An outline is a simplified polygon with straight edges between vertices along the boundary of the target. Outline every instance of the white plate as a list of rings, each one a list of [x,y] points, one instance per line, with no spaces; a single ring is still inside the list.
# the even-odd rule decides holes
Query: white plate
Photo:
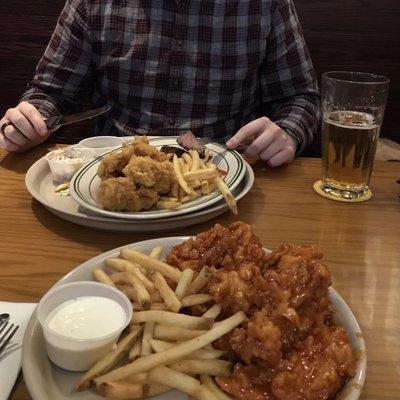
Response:
[[[192,213],[160,220],[138,221],[125,220],[105,217],[94,214],[80,206],[69,196],[64,197],[54,192],[54,187],[50,171],[47,161],[43,157],[34,163],[29,169],[26,175],[25,182],[26,186],[32,197],[44,205],[49,211],[63,219],[84,226],[108,231],[127,232],[153,232],[170,230],[198,224],[209,220],[227,211],[228,208],[224,200],[220,201],[209,208]],[[246,168],[245,177],[233,193],[237,202],[248,193],[254,184],[254,173],[251,167],[245,162]]]
[[[53,365],[48,359],[45,351],[42,331],[35,311],[29,321],[24,338],[22,352],[22,366],[25,381],[33,400],[105,400],[90,390],[78,393],[74,392],[74,386],[83,374],[65,371]],[[357,363],[357,372],[355,377],[345,385],[341,393],[340,400],[358,400],[363,385],[366,372],[366,359],[365,346],[358,323],[348,306],[338,293],[333,288],[329,288],[329,297],[336,309],[335,318],[345,328],[349,335],[352,348],[362,352],[364,357]],[[56,283],[55,287],[66,283],[87,280],[93,280],[91,272],[96,267],[107,269],[104,260],[109,257],[118,257],[121,248],[130,247],[148,253],[154,246],[164,246],[162,257],[174,246],[189,238],[187,237],[169,237],[151,240],[120,247],[102,254],[80,265]],[[153,400],[186,400],[187,396],[177,391],[170,392],[154,397]]]
[[[96,196],[101,180],[97,175],[98,167],[102,160],[109,152],[92,161],[78,171],[71,180],[70,187],[70,193],[72,198],[83,207],[95,213],[103,215],[108,217],[133,220],[146,220],[167,218],[186,214],[209,207],[222,199],[222,194],[216,190],[207,195],[181,205],[178,209],[172,210],[153,210],[137,212],[120,212],[105,210],[101,206],[96,200]],[[215,143],[211,143],[206,146],[213,157],[212,159],[215,165],[220,169],[227,173],[223,178],[228,187],[232,191],[239,185],[245,174],[246,168],[244,159],[235,151],[227,149],[225,146]],[[176,137],[149,137],[150,144],[157,148],[161,148],[164,145],[176,145]],[[117,149],[109,153],[121,151]]]

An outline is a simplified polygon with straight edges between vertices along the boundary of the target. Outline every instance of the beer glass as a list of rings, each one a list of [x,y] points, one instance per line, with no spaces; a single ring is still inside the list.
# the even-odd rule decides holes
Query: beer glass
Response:
[[[322,102],[323,124],[322,149],[322,180],[321,189],[329,198],[343,199],[347,201],[359,201],[363,196],[366,200],[371,194],[369,185],[377,143],[384,113],[389,84],[389,79],[378,75],[355,72],[337,72],[326,72],[322,76]]]

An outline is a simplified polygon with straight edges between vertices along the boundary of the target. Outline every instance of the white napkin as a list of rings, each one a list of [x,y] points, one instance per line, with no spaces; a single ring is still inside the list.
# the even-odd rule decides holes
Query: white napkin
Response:
[[[1,302],[0,300],[0,314],[5,313],[10,314],[9,322],[19,326],[19,328],[9,344],[0,356],[0,400],[7,400],[13,387],[21,367],[22,343],[26,327],[30,317],[36,306],[34,303],[21,303]]]

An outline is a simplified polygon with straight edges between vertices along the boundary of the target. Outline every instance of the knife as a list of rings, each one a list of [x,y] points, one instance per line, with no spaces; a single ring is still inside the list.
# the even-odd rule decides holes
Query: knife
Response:
[[[50,117],[45,120],[46,125],[49,130],[60,127],[64,125],[68,125],[71,124],[96,117],[103,114],[107,112],[111,109],[111,105],[107,105],[102,107],[79,113],[72,114],[67,116],[58,115]]]

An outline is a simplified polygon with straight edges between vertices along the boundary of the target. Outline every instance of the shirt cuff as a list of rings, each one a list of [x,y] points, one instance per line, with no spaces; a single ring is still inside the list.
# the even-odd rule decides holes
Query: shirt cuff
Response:
[[[298,125],[298,121],[295,121],[288,118],[274,121],[272,121],[288,134],[291,137],[295,139],[297,143],[296,156],[297,157],[303,152],[307,145],[304,135]]]
[[[61,113],[53,101],[44,96],[37,97],[35,96],[23,96],[20,98],[20,102],[25,101],[37,108],[40,113],[44,118],[48,118],[55,115],[61,115]]]

